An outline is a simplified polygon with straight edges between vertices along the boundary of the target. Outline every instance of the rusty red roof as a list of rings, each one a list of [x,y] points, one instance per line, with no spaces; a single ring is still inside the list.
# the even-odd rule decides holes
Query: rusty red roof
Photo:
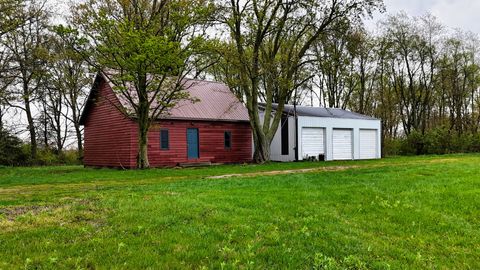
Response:
[[[161,118],[188,119],[193,119],[233,121],[249,121],[248,111],[244,105],[230,90],[225,84],[217,82],[197,80],[188,80],[184,85],[187,92],[189,92],[191,98],[197,99],[199,101],[193,103],[188,100],[182,100],[163,117]]]
[[[163,119],[196,120],[223,121],[249,121],[248,111],[244,105],[230,90],[225,84],[217,82],[188,79],[183,85],[184,91],[188,92],[192,100],[183,100],[177,103],[175,107],[172,108],[159,118]],[[112,82],[109,81],[107,77],[102,74],[98,74],[93,87],[87,101],[87,104],[81,118],[83,123],[91,103],[94,98],[99,79],[102,79],[109,83],[112,89],[114,88]],[[116,93],[117,98],[127,114],[133,115],[133,108],[126,98]],[[130,95],[135,96],[133,92]]]

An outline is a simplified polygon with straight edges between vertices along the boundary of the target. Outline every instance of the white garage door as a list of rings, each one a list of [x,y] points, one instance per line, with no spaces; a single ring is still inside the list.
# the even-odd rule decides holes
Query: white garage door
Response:
[[[377,158],[377,130],[371,129],[360,129],[359,133],[360,143],[360,159],[373,159]]]
[[[352,139],[353,135],[351,134],[353,133],[351,129],[333,129],[333,138],[332,142],[333,152],[333,159],[336,160],[349,160],[353,159],[353,154]]]
[[[302,157],[312,156],[317,157],[321,154],[325,154],[325,139],[324,141],[325,135],[325,128],[302,128]]]

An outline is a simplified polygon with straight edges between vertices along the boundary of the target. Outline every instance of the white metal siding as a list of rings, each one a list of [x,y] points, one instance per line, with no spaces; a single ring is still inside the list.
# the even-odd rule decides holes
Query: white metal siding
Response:
[[[270,155],[272,161],[284,161],[282,162],[291,161],[295,161],[295,124],[294,117],[290,116],[288,121],[289,131],[289,155],[282,155],[281,150],[281,123],[280,123],[272,141],[270,148],[271,152],[271,157]],[[264,118],[264,113],[260,111],[260,118],[262,122]],[[252,142],[252,153],[254,153],[254,145]]]
[[[377,158],[377,132],[379,131],[372,129],[360,129],[359,134],[360,142],[360,159],[373,159]]]
[[[352,133],[353,133],[351,129],[333,129],[332,148],[333,146],[333,160],[349,160],[353,159]]]
[[[302,138],[302,157],[304,158],[310,156],[318,157],[321,154],[325,154],[325,128],[318,128],[304,127],[301,134]]]
[[[378,120],[351,119],[320,117],[298,116],[298,141],[299,159],[302,160],[304,151],[308,151],[307,149],[303,150],[302,129],[305,128],[324,128],[324,143],[325,160],[333,160],[333,130],[338,129],[351,130],[352,137],[351,144],[353,149],[348,159],[360,159],[360,137],[359,133],[361,129],[377,130],[376,147],[376,158],[380,158],[381,154],[381,136],[381,122]],[[289,155],[281,155],[281,134],[280,126],[275,135],[270,148],[271,150],[271,159],[277,161],[295,161],[295,123],[294,118],[292,115],[289,119],[289,142],[290,146],[289,151]],[[263,114],[260,118],[263,119]]]

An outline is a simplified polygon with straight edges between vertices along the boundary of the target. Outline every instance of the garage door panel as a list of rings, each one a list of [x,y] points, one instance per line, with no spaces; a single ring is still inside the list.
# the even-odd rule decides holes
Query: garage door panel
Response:
[[[371,129],[360,129],[359,133],[360,143],[360,159],[373,159],[377,158],[377,150],[378,146],[377,139],[377,130]]]
[[[333,146],[333,160],[349,160],[353,159],[353,149],[352,144],[353,134],[353,130],[349,129],[333,129],[332,148]]]
[[[302,128],[302,157],[312,156],[317,157],[321,154],[325,154],[325,128]]]

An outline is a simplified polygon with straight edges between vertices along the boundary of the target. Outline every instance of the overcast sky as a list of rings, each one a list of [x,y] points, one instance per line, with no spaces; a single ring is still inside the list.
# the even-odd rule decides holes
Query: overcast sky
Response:
[[[372,29],[375,25],[375,22],[385,17],[386,14],[395,14],[403,10],[408,14],[414,16],[419,16],[430,13],[437,17],[442,24],[450,28],[459,28],[466,31],[470,31],[480,35],[480,0],[384,0],[387,10],[385,14],[375,14],[374,19],[367,22],[367,26]],[[64,13],[67,8],[69,0],[48,0],[57,12]]]
[[[394,14],[404,10],[408,15],[419,16],[429,13],[437,17],[442,24],[450,28],[459,28],[466,31],[470,31],[480,35],[480,0],[384,0],[388,14]],[[374,17],[374,21],[384,18],[385,14],[376,14]],[[366,25],[370,25],[374,23],[370,22]]]

